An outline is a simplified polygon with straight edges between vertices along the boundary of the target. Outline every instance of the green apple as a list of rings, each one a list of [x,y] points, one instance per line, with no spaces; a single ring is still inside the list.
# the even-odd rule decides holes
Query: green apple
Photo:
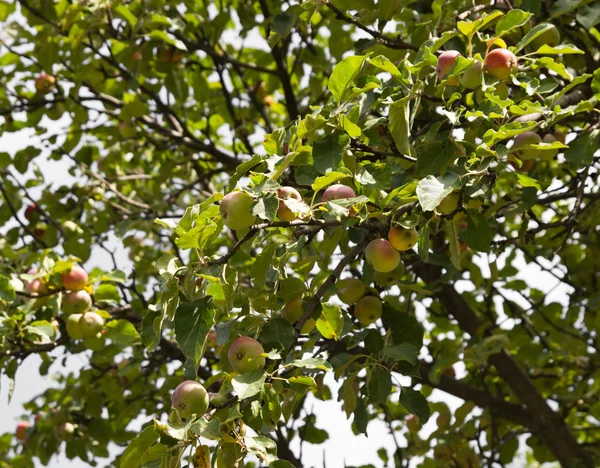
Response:
[[[412,249],[416,244],[418,240],[418,234],[415,228],[408,229],[401,226],[395,226],[390,229],[388,235],[388,239],[392,246],[398,251],[403,252]]]
[[[221,201],[220,211],[225,221],[226,226],[233,230],[240,230],[247,229],[255,223],[256,218],[252,213],[252,205],[254,202],[253,198],[245,192],[239,191],[228,193]]]
[[[241,374],[253,371],[265,367],[265,357],[263,356],[264,350],[261,344],[253,338],[247,336],[243,336],[236,339],[232,344],[228,352],[228,358],[231,365],[235,371]]]
[[[362,326],[367,326],[377,321],[381,316],[383,307],[380,299],[374,296],[365,296],[358,301],[354,307],[354,315]]]
[[[200,416],[206,412],[209,406],[209,396],[207,390],[199,383],[188,379],[177,386],[172,395],[172,407],[178,411],[179,416],[183,419],[187,419],[193,415]]]
[[[364,296],[366,289],[365,284],[360,280],[356,278],[345,278],[347,279],[342,279],[336,282],[337,294],[340,300],[346,304],[351,305],[356,303],[360,299]]]

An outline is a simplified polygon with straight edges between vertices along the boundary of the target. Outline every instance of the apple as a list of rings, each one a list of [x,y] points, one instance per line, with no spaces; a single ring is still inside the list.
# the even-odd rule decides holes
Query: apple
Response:
[[[420,424],[418,416],[411,414],[410,413],[407,417],[406,421],[407,427],[408,428],[410,432],[415,433],[419,431],[419,428]]]
[[[57,427],[55,433],[58,439],[62,440],[70,438],[75,431],[75,425],[70,422],[64,422]]]
[[[87,291],[83,290],[78,290],[67,293],[63,296],[62,305],[62,310],[66,315],[75,314],[82,314],[88,311],[91,307],[92,303],[92,299],[90,295]]]
[[[518,58],[513,53],[506,49],[499,48],[493,50],[488,53],[485,59],[485,66],[487,73],[501,81],[506,81],[511,77],[509,76],[517,71]]]
[[[563,132],[559,130],[555,130],[553,135],[557,141],[562,142],[560,143],[565,144],[567,135]]]
[[[33,295],[47,294],[48,292],[47,288],[44,284],[40,279],[35,279],[26,284],[25,291],[27,293]],[[36,300],[36,303],[40,305],[44,303],[48,298],[48,296],[43,296]]]
[[[553,25],[542,33],[537,36],[530,44],[533,50],[537,50],[543,46],[543,45],[547,45],[551,47],[554,47],[560,44],[561,36],[560,38],[560,33],[557,28]]]
[[[41,73],[36,79],[34,85],[37,92],[41,94],[48,94],[54,88],[56,81],[55,77],[52,76],[45,73]]]
[[[460,52],[452,50],[443,52],[438,58],[438,64],[436,68],[437,77],[440,82],[451,70],[454,66],[456,62],[457,58],[461,56]],[[459,82],[459,77],[452,77],[448,79],[447,84],[453,86],[457,85]]]
[[[345,278],[347,279],[342,279],[336,282],[337,294],[339,299],[346,304],[351,305],[356,303],[360,299],[364,296],[366,289],[365,284],[360,280],[356,278]]]
[[[548,161],[553,159],[559,153],[559,149],[545,149],[540,151],[538,156],[540,160]],[[558,141],[553,134],[546,134],[542,139],[542,143],[552,143]]]
[[[100,315],[95,312],[86,312],[80,317],[79,324],[83,338],[92,338],[96,336],[102,329],[104,325],[104,319]]]
[[[140,61],[143,59],[143,55],[141,51],[135,51],[132,55],[133,60],[136,61]]]
[[[52,106],[47,110],[46,114],[50,120],[56,121],[56,120],[60,119],[65,111],[65,106],[61,103],[60,102]]]
[[[354,307],[354,315],[362,326],[367,326],[377,321],[382,316],[382,304],[380,299],[374,296],[365,296],[358,301]]]
[[[62,223],[61,228],[62,232],[68,237],[72,236],[78,233],[79,233],[80,229],[78,225],[74,222],[70,220],[67,220]]]
[[[388,235],[388,239],[392,246],[397,250],[403,252],[412,249],[417,242],[418,238],[418,234],[415,228],[408,229],[401,226],[395,226],[390,229]]]
[[[246,428],[244,423],[242,419],[236,419],[236,420],[225,423],[220,426],[220,434],[223,440],[230,443],[237,443],[245,437],[246,432]]]
[[[22,442],[26,442],[28,438],[28,434],[30,427],[30,423],[27,421],[19,421],[17,425],[16,432],[15,434],[17,439]]]
[[[275,101],[274,97],[271,95],[267,95],[266,97],[265,95],[264,102],[265,106],[270,107],[272,106]]]
[[[39,221],[40,217],[40,213],[37,207],[36,203],[31,202],[26,208],[24,213],[24,217],[31,223],[36,223]]]
[[[183,51],[172,47],[162,47],[158,49],[157,58],[159,62],[171,62],[176,63],[180,61],[184,56]]]
[[[228,194],[221,200],[220,211],[225,221],[226,226],[233,230],[240,230],[247,229],[255,223],[256,218],[252,213],[251,207],[254,202],[253,198],[245,192],[240,191],[236,191]]]
[[[520,159],[525,160],[531,160],[535,159],[540,156],[541,150],[533,148],[529,149],[523,149],[518,149],[526,145],[534,144],[538,144],[542,141],[541,137],[537,133],[530,131],[526,131],[516,136],[513,140],[513,145],[511,150],[515,152]]]
[[[88,275],[86,271],[81,267],[77,265],[73,265],[69,271],[62,274],[62,283],[64,288],[68,290],[74,291],[79,290],[84,288],[88,280]]]
[[[304,315],[303,300],[301,299],[294,299],[285,305],[281,313],[282,317],[287,320],[291,323],[295,323]],[[309,318],[305,323],[301,331],[302,334],[307,334],[311,332],[314,328],[316,323],[313,318]]]
[[[98,351],[104,348],[105,343],[105,339],[103,333],[98,333],[93,336],[83,337],[83,345],[88,349],[94,351]]]
[[[129,121],[124,121],[120,123],[118,127],[120,133],[122,137],[127,138],[131,138],[135,136],[136,134],[136,127],[134,122],[127,120]]]
[[[287,207],[283,200],[292,198],[297,200],[301,200],[302,198],[299,192],[295,188],[287,186],[279,188],[277,193],[279,201],[277,215],[281,220],[286,221],[291,221],[296,220],[298,216],[291,209]]]
[[[458,205],[459,195],[457,192],[453,192],[444,198],[441,202],[436,208],[436,211],[441,214],[449,214],[453,212],[457,209]]]
[[[228,352],[228,359],[235,371],[241,374],[253,371],[265,367],[265,360],[264,356],[260,356],[265,352],[261,344],[253,338],[247,336],[243,336],[236,339],[232,344]]]
[[[372,241],[368,244],[365,250],[365,256],[368,262],[370,263],[374,270],[383,273],[392,271],[400,264],[400,254],[392,246],[389,241],[380,238]]]
[[[436,421],[437,423],[438,428],[441,429],[446,428],[449,424],[451,420],[451,416],[448,413],[444,412],[445,413],[440,413]]]
[[[482,83],[482,75],[484,66],[483,62],[479,60],[475,60],[470,68],[465,71],[460,77],[460,81],[463,86],[468,89],[476,89],[480,87]]]
[[[356,196],[354,190],[350,187],[340,184],[334,184],[326,189],[322,197],[322,202],[327,202],[333,200],[340,199],[353,198]]]
[[[199,383],[188,379],[177,386],[172,395],[172,407],[178,411],[179,416],[183,419],[187,419],[193,415],[200,416],[204,414],[207,410],[209,405],[209,396],[205,388]]]
[[[66,320],[66,327],[67,333],[71,339],[76,340],[83,339],[83,336],[79,322],[83,314],[71,314]]]
[[[227,400],[227,396],[223,394],[219,393],[210,393],[208,394],[209,398],[209,401],[211,406],[215,407],[224,404]]]

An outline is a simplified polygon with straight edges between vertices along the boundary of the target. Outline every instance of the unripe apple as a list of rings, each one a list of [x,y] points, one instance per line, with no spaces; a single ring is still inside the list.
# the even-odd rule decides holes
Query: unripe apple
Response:
[[[453,192],[445,197],[441,202],[436,208],[436,211],[441,214],[449,214],[453,212],[457,209],[458,205],[459,195],[457,192]]]
[[[98,351],[104,348],[105,344],[105,339],[103,333],[100,332],[93,336],[84,337],[82,342],[85,347],[90,350],[94,351]]]
[[[124,121],[119,124],[119,131],[121,135],[125,138],[131,138],[135,136],[136,134],[136,127],[134,122],[127,120],[129,121]]]
[[[301,299],[293,299],[283,307],[281,314],[282,317],[287,320],[291,323],[295,323],[304,315],[303,300]],[[315,320],[311,316],[305,323],[302,328],[301,333],[306,334],[310,333],[314,328],[316,324]]]
[[[237,443],[246,436],[246,428],[245,424],[242,419],[236,419],[236,420],[225,423],[220,426],[220,434],[223,440],[230,443]]]
[[[56,435],[59,440],[62,440],[70,438],[75,431],[75,425],[70,422],[65,422],[61,424],[56,428]]]
[[[286,221],[291,221],[295,220],[299,216],[286,206],[283,200],[286,199],[292,198],[297,200],[301,200],[302,198],[299,192],[295,188],[287,186],[278,188],[278,192],[279,204],[278,206],[277,215],[281,220]]]
[[[537,158],[540,154],[541,150],[532,148],[520,150],[520,148],[526,145],[534,144],[538,144],[542,141],[541,137],[537,133],[530,131],[526,131],[516,136],[513,140],[513,145],[511,149],[513,151],[517,154],[520,159],[525,160],[531,160]]]
[[[515,73],[517,70],[518,59],[510,50],[498,48],[500,49],[495,49],[489,52],[485,59],[485,68],[490,75],[501,81],[507,81],[510,77],[510,75]]]
[[[225,221],[226,226],[233,230],[240,230],[247,229],[255,223],[256,218],[252,213],[252,205],[254,201],[252,197],[245,192],[240,191],[236,191],[228,194],[221,200],[220,211]]]
[[[548,161],[554,159],[558,153],[560,149],[546,149],[544,150],[540,150],[538,156],[540,160]],[[546,134],[542,139],[542,143],[552,143],[557,141],[554,135],[550,134]]]
[[[179,416],[183,419],[187,419],[193,415],[200,416],[204,414],[207,410],[209,405],[209,396],[205,388],[199,383],[188,379],[177,386],[172,395],[172,407],[178,411]]]
[[[50,107],[46,112],[46,114],[50,120],[56,121],[56,120],[60,119],[65,111],[65,106],[60,102]]]
[[[26,208],[24,213],[24,217],[31,223],[36,223],[39,221],[40,217],[40,212],[38,211],[36,203],[31,202]]]
[[[264,356],[261,356],[264,352],[262,345],[254,339],[247,336],[243,336],[236,339],[231,346],[228,352],[228,359],[235,371],[241,374],[253,371],[265,367],[265,360]]]
[[[97,335],[102,329],[104,325],[104,319],[100,315],[95,312],[86,312],[80,317],[79,324],[81,329],[81,333],[84,338],[91,338]]]
[[[15,434],[17,439],[18,440],[22,442],[26,442],[28,438],[28,434],[30,426],[30,423],[27,421],[19,421],[17,425],[16,432]]]
[[[365,296],[358,301],[354,307],[354,315],[362,326],[367,326],[377,321],[382,316],[382,304],[380,299],[374,296]]]
[[[555,139],[565,145],[567,134],[559,130],[555,130],[553,136],[554,134]]]
[[[551,27],[536,37],[530,44],[533,50],[537,50],[543,46],[543,45],[547,45],[551,47],[554,47],[560,44],[560,39],[561,39],[559,30],[552,24]]]
[[[416,415],[410,414],[409,414],[406,419],[406,425],[410,432],[415,433],[419,431],[419,428],[420,424],[419,419]]]
[[[346,304],[350,305],[354,304],[360,300],[364,296],[366,289],[365,284],[360,280],[356,278],[346,278],[336,282],[337,294],[339,299]]]
[[[215,407],[224,404],[227,400],[227,396],[221,393],[210,393],[208,394],[209,398],[209,401],[211,406]]]
[[[87,291],[83,290],[78,290],[67,293],[63,296],[62,305],[62,310],[66,315],[75,314],[82,314],[88,311],[91,307],[92,303],[92,299],[90,295]]]
[[[46,94],[50,92],[54,87],[56,81],[55,77],[52,76],[45,73],[41,73],[36,79],[34,84],[37,92],[41,94]]]
[[[438,428],[442,429],[448,426],[451,420],[451,416],[447,413],[443,412],[445,413],[440,413],[436,421],[437,423]]]
[[[66,320],[66,327],[67,333],[71,339],[76,340],[83,339],[83,335],[81,329],[79,321],[83,314],[71,314]]]
[[[437,77],[440,81],[451,71],[455,64],[458,57],[461,56],[460,52],[452,50],[443,52],[438,58],[438,64],[436,68]],[[453,86],[459,83],[459,77],[452,77],[448,79],[447,84]]]
[[[397,250],[403,252],[412,249],[416,244],[418,240],[418,234],[415,228],[408,229],[401,226],[395,226],[390,229],[388,235],[388,239],[392,246]]]
[[[88,275],[86,271],[81,267],[77,265],[73,265],[69,271],[62,274],[62,283],[64,288],[72,291],[79,290],[84,288],[88,280]]]
[[[380,238],[372,241],[368,244],[365,250],[365,256],[367,260],[371,265],[375,271],[386,273],[393,270],[400,264],[400,254],[392,246],[389,241]]]
[[[326,189],[322,197],[322,202],[327,202],[333,200],[340,199],[355,198],[355,193],[353,189],[345,185],[339,184],[334,184]]]
[[[472,89],[476,89],[480,87],[482,83],[482,77],[483,69],[484,65],[482,61],[475,60],[470,68],[465,71],[460,78],[460,82],[465,88]]]

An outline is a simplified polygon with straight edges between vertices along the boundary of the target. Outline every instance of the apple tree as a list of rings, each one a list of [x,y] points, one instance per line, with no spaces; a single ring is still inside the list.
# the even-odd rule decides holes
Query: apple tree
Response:
[[[552,461],[564,467],[600,467],[600,197],[599,193],[600,81],[600,7],[592,1],[555,0],[351,0],[0,0],[0,371],[12,384],[22,363],[38,354],[41,375],[55,374],[53,384],[24,405],[22,420],[0,438],[0,467],[31,467],[60,453],[91,466],[140,467],[301,467],[303,444],[328,444],[323,415],[309,411],[315,398],[342,409],[357,437],[379,421],[387,428],[395,450],[372,438],[374,465],[403,467],[503,467],[518,459],[525,467]],[[82,364],[77,370],[63,364],[74,354]],[[451,407],[444,395],[461,402]]]

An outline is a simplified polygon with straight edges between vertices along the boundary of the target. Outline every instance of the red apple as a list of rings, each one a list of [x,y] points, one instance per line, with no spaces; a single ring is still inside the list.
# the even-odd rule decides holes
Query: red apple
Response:
[[[242,336],[234,341],[228,352],[228,359],[235,371],[241,374],[253,371],[264,367],[265,363],[265,357],[261,356],[264,352],[262,345],[254,339],[247,336]]]
[[[489,52],[485,60],[485,68],[490,75],[501,81],[506,81],[511,77],[509,76],[517,71],[518,58],[513,53],[506,49],[502,49],[495,49]]]
[[[83,290],[78,290],[67,293],[63,296],[62,305],[62,310],[66,315],[75,314],[82,314],[88,311],[91,307],[92,303],[92,299],[90,295],[87,291]]]
[[[177,386],[172,395],[172,407],[178,411],[179,416],[183,419],[188,419],[191,415],[201,416],[207,411],[209,404],[209,396],[205,388],[199,383],[188,379]]]
[[[79,290],[84,288],[88,280],[88,275],[86,271],[81,267],[77,265],[73,265],[69,271],[62,274],[62,279],[63,287],[68,290],[74,291]]]
[[[26,208],[24,213],[24,217],[31,223],[36,223],[39,221],[40,217],[40,213],[37,208],[36,204],[32,202]]]
[[[400,264],[400,254],[392,246],[389,241],[380,238],[372,241],[368,244],[365,250],[365,256],[367,260],[371,265],[375,271],[385,273],[393,270]]]
[[[438,64],[436,68],[437,77],[440,81],[451,71],[454,66],[456,62],[457,58],[461,56],[460,52],[452,50],[443,52],[438,58]],[[452,77],[448,79],[447,84],[452,86],[457,85],[459,81],[459,77]]]
[[[36,79],[34,84],[37,92],[41,94],[46,94],[50,92],[54,88],[56,80],[54,77],[45,73],[41,73]]]
[[[356,196],[354,190],[350,187],[340,184],[336,184],[327,188],[324,193],[322,197],[322,202],[327,202],[333,200],[340,199],[353,198]]]
[[[278,195],[279,203],[277,212],[277,216],[284,221],[292,221],[298,218],[298,215],[291,210],[291,209],[287,207],[283,200],[293,198],[291,199],[301,200],[302,198],[299,192],[295,188],[287,186],[278,188]]]
[[[16,432],[15,434],[17,439],[22,442],[26,442],[28,438],[28,434],[30,427],[30,423],[27,421],[19,421],[17,425]]]

